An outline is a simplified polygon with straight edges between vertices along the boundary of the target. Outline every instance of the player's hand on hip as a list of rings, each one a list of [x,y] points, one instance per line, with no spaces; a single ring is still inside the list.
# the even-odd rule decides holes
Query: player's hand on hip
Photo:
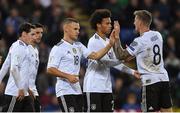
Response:
[[[140,79],[141,76],[139,72],[135,70],[133,75],[138,79]]]
[[[18,100],[20,101],[24,99],[25,95],[24,93],[24,89],[19,89],[17,99]]]
[[[32,90],[28,89],[28,92],[30,96],[31,96],[33,100],[36,99],[36,96],[34,95]]]
[[[68,80],[70,83],[75,83],[79,81],[79,79],[75,76],[77,75],[69,75]]]

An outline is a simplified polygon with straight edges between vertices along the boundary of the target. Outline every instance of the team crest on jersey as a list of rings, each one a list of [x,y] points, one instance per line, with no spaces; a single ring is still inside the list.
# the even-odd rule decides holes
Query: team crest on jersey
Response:
[[[72,48],[74,54],[78,53],[76,52],[78,51],[74,48]]]

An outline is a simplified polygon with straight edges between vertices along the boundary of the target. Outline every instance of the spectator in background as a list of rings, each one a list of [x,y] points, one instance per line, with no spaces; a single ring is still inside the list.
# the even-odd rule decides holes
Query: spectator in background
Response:
[[[153,20],[155,26],[154,26],[156,30],[160,32],[164,41],[166,41],[167,37],[169,33],[167,29],[165,29],[165,28],[167,24],[165,21],[159,18],[154,18],[154,22]]]
[[[64,13],[62,9],[62,7],[58,6],[56,6],[52,8],[52,13],[51,11],[50,15],[46,15],[45,24],[46,25],[48,26],[49,30],[53,33],[57,32],[59,27],[59,25],[63,20],[65,16]]]
[[[10,13],[9,17],[7,17],[6,21],[5,19],[5,24],[8,25],[12,25],[12,26],[15,31],[16,34],[18,31],[18,29],[19,25],[23,23],[24,21],[22,17],[21,16],[20,14],[19,16],[19,10],[18,9],[14,7],[14,9],[13,7],[10,11]]]
[[[135,93],[133,92],[129,92],[126,97],[126,103],[122,106],[122,110],[120,111],[125,112],[141,112],[141,108],[139,104],[137,104],[137,97]]]
[[[4,39],[1,39],[0,42],[0,56],[2,56],[2,63],[4,61],[8,52],[8,50]]]
[[[17,40],[18,36],[17,38],[17,32],[16,34],[15,28],[12,23],[7,23],[5,28],[5,32],[2,37],[4,39],[7,46],[7,49],[9,49],[12,44],[13,43]]]
[[[143,4],[140,5],[142,5],[142,9],[147,10],[151,12],[152,12],[154,7],[153,6],[153,0],[143,0]]]
[[[133,17],[134,19],[133,13],[134,11],[140,9],[139,4],[139,0],[129,0],[129,2],[126,8],[125,9],[124,15],[125,13],[126,17],[125,21],[126,19],[125,23],[126,21],[125,25],[129,27],[133,27]]]
[[[42,23],[42,13],[41,9],[35,9],[33,12],[33,13],[31,17],[31,23]]]
[[[180,31],[179,33],[180,29],[180,20],[177,20],[171,30],[170,33],[174,38],[176,40],[174,41],[178,43],[174,44],[176,45],[176,49],[177,49],[176,53],[179,59],[180,57],[180,43],[179,45],[180,40],[179,35],[180,37]]]

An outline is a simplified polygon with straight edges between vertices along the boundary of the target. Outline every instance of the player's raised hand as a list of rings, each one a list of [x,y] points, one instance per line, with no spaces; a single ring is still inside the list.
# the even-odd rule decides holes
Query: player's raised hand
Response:
[[[139,72],[135,70],[133,75],[138,79],[140,79],[141,76]]]
[[[114,28],[110,35],[110,38],[109,43],[112,47],[115,43],[115,31]]]
[[[115,39],[118,40],[119,40],[120,29],[120,25],[118,21],[114,21],[114,25],[115,35]]]
[[[75,83],[79,81],[79,79],[75,76],[77,75],[69,75],[68,77],[68,81],[71,83]]]

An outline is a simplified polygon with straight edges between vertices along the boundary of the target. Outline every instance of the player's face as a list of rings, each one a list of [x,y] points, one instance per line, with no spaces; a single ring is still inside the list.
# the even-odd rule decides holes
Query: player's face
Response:
[[[33,43],[35,40],[37,36],[36,35],[36,29],[31,29],[31,32],[28,33],[29,37],[28,40],[29,38],[29,43]]]
[[[140,27],[141,23],[140,18],[139,20],[137,16],[136,15],[134,21],[135,29],[138,33],[139,31],[139,30],[141,26]]]
[[[80,27],[79,23],[72,22],[72,23],[67,24],[66,30],[65,28],[67,35],[68,33],[69,38],[70,38],[75,41],[77,40],[79,33]]]
[[[27,44],[29,44],[34,40],[35,34],[35,29],[31,29],[29,33],[26,33],[25,40]]]
[[[101,32],[106,35],[109,35],[111,31],[112,27],[111,23],[111,19],[109,18],[103,18],[103,19],[100,25]]]
[[[43,28],[37,28],[35,29],[36,33],[35,43],[36,41],[36,43],[40,43],[43,33]]]

